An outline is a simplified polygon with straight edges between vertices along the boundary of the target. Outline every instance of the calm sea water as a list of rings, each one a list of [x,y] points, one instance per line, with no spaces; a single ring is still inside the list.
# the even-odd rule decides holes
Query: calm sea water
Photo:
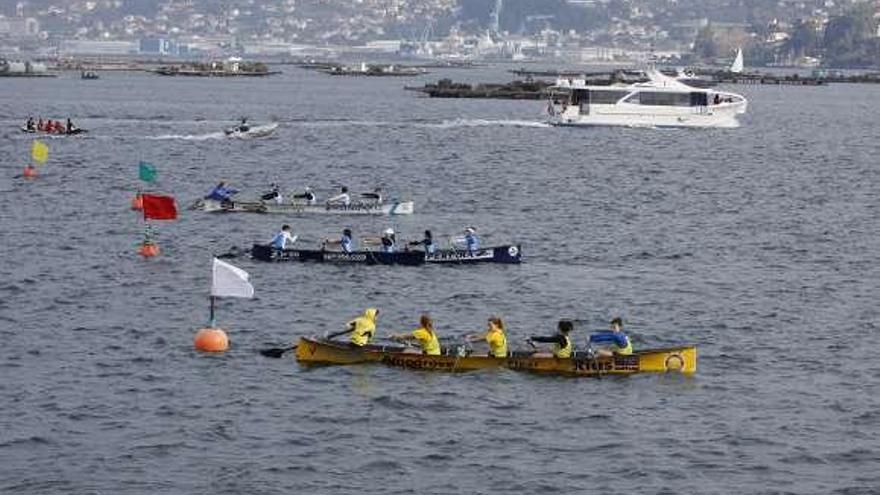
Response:
[[[70,75],[51,80],[0,80],[0,232],[0,492],[14,494],[421,493],[732,493],[863,494],[880,492],[880,372],[877,299],[880,282],[878,130],[880,87],[842,85],[820,88],[736,87],[751,100],[743,127],[735,130],[560,129],[543,126],[543,102],[424,99],[401,87],[439,78],[506,81],[505,67],[435,73],[419,80],[336,78],[286,67],[284,75],[260,80],[179,79],[137,74],[108,74],[89,82]],[[371,367],[300,369],[291,357],[274,361],[258,355],[258,349],[288,344],[301,335],[335,331],[368,306],[380,307],[380,335],[413,329],[420,313],[428,310],[447,337],[482,329],[491,313],[505,317],[515,347],[531,334],[551,333],[560,317],[581,319],[576,340],[621,315],[638,348],[695,342],[700,352],[696,376],[658,375],[602,380],[534,376],[503,371],[450,375]],[[394,267],[275,266],[237,260],[251,275],[257,298],[220,301],[217,318],[233,340],[230,352],[214,357],[192,351],[193,333],[206,324],[211,254],[268,238],[287,221],[307,246],[348,226],[364,236],[391,226],[412,237],[428,227],[445,239],[474,224],[488,243],[521,242],[526,258],[522,266]],[[183,208],[224,178],[252,197],[273,181],[290,190],[310,185],[325,197],[341,184],[360,191],[380,185],[395,195],[415,199],[417,215],[390,219],[210,215],[183,210],[179,221],[156,223],[163,256],[145,261],[135,254],[144,226],[127,204],[139,185],[135,165],[144,159],[159,168],[158,190],[174,195]],[[31,138],[16,130],[29,114],[73,119],[91,132],[83,137],[48,138],[51,158],[33,183],[17,178],[28,159]],[[262,140],[226,140],[217,133],[241,116],[282,122],[276,136]]]

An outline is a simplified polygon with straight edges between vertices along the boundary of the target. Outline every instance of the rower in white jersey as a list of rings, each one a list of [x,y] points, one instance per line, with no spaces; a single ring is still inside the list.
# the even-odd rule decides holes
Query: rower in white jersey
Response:
[[[270,245],[275,249],[282,250],[286,249],[297,240],[297,236],[291,234],[291,227],[288,225],[283,225],[281,229],[273,238],[270,242]]]
[[[339,194],[328,199],[326,203],[333,205],[341,205],[346,207],[350,206],[351,200],[347,187],[343,186]]]

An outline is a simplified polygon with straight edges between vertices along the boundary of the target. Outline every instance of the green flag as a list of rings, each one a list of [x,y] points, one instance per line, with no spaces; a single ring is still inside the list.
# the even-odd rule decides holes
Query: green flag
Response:
[[[140,180],[151,183],[156,181],[157,176],[157,172],[154,166],[147,162],[139,162],[139,176]]]

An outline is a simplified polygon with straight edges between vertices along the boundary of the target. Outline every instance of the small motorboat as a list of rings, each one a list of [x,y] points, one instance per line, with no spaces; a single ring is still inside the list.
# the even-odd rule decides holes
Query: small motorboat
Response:
[[[273,134],[280,124],[277,123],[268,123],[270,124],[256,125],[240,124],[240,125],[230,128],[224,130],[224,134],[228,137],[239,138],[258,138],[267,137]]]

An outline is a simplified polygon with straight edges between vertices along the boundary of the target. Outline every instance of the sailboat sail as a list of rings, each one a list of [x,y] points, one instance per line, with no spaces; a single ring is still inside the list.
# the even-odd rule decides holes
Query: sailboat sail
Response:
[[[744,67],[743,56],[742,48],[738,48],[736,56],[733,62],[730,67],[729,71],[733,73],[742,73]]]

